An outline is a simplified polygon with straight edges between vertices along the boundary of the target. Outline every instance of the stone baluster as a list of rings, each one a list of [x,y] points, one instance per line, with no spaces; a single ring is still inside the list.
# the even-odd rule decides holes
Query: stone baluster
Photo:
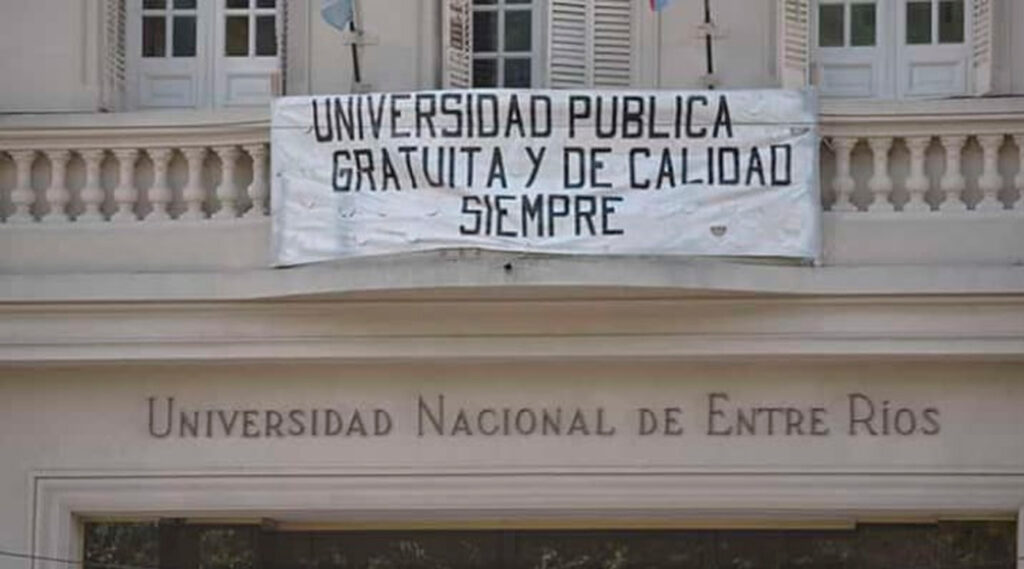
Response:
[[[893,189],[893,181],[889,173],[889,151],[893,143],[893,137],[873,137],[868,139],[869,146],[872,152],[873,160],[873,172],[867,186],[874,196],[868,210],[872,212],[892,210],[894,206],[888,201]]]
[[[205,147],[189,147],[181,150],[186,159],[188,170],[187,182],[182,190],[182,196],[185,206],[185,210],[179,218],[183,219],[195,220],[205,218],[205,214],[202,208],[206,195],[202,183],[202,171],[207,151]]]
[[[45,193],[45,197],[49,210],[42,221],[49,223],[55,223],[66,222],[70,220],[67,210],[71,195],[67,187],[66,177],[67,164],[72,154],[67,150],[47,150],[46,154],[51,166],[51,177],[50,184]]]
[[[1010,205],[1012,210],[1018,201],[1024,203],[1024,134],[1020,135],[1014,135],[1013,138],[1018,150],[1018,171],[1015,177],[1014,182],[1015,187],[1018,192],[1018,196]]]
[[[931,207],[926,200],[926,196],[930,183],[925,171],[926,152],[931,142],[931,137],[923,136],[921,137],[909,137],[905,141],[910,153],[910,171],[905,185],[909,196],[908,202],[904,205],[903,210],[909,212],[923,212],[930,211]]]
[[[1004,139],[1004,135],[984,135],[976,137],[983,151],[983,168],[982,173],[978,179],[978,186],[982,193],[980,200],[975,205],[975,211],[1001,211],[1003,207],[998,195],[1003,183],[1003,179],[998,170],[998,154]]]
[[[104,216],[101,209],[106,196],[102,186],[101,175],[102,162],[105,156],[105,150],[99,149],[87,149],[78,152],[85,164],[85,183],[80,193],[84,211],[78,216],[77,221],[104,221]]]
[[[267,149],[264,144],[246,145],[245,150],[252,159],[252,181],[247,190],[248,195],[252,203],[252,206],[244,216],[248,218],[263,217],[267,214],[266,201],[268,193],[266,158],[267,158]]]
[[[966,211],[966,204],[962,199],[963,193],[966,188],[966,182],[961,170],[962,150],[966,141],[966,136],[942,136],[940,140],[945,150],[946,158],[945,170],[940,181],[940,187],[944,194],[944,200],[940,205],[940,210],[959,211]]]
[[[104,221],[105,219],[102,209],[106,196],[102,183],[102,165],[106,151],[101,149],[87,149],[76,151],[82,157],[85,167],[85,180],[79,195],[82,202],[83,210],[75,219],[79,222],[85,222]]]
[[[832,180],[832,184],[835,200],[831,209],[834,211],[849,212],[858,210],[852,200],[855,182],[851,174],[851,153],[857,142],[857,138],[839,137],[832,137],[831,141],[836,159],[835,175]]]
[[[216,196],[220,203],[220,208],[212,217],[216,219],[233,219],[238,217],[238,189],[235,182],[235,169],[240,152],[236,146],[222,146],[214,149],[221,162],[221,180],[216,189]]]
[[[146,216],[146,220],[166,220],[170,219],[168,207],[173,198],[172,193],[168,180],[168,169],[173,152],[172,148],[153,148],[146,151],[153,163],[154,177],[153,183],[147,193],[147,198],[152,206],[150,213]]]
[[[119,179],[118,184],[115,188],[113,194],[116,210],[111,217],[111,220],[120,222],[137,221],[137,217],[134,208],[139,196],[139,192],[135,187],[135,166],[139,153],[138,149],[118,149],[113,152],[118,161],[119,171]]]
[[[17,150],[8,152],[16,165],[16,181],[10,197],[14,210],[7,221],[13,223],[20,223],[31,222],[35,220],[31,209],[36,197],[31,183],[32,167],[36,157],[36,150]]]

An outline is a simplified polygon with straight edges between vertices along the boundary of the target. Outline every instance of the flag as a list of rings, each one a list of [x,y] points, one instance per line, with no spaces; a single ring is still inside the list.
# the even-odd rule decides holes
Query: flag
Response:
[[[336,28],[343,31],[349,29],[349,25],[353,18],[353,0],[321,0],[321,13],[323,18],[327,23]]]
[[[650,0],[650,6],[653,11],[660,11],[666,7],[669,4],[670,0]]]

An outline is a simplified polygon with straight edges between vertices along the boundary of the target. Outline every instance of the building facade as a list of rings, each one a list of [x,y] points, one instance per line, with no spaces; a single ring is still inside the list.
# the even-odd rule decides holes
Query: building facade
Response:
[[[7,0],[0,25],[0,443],[0,566],[36,569],[87,561],[94,567],[529,567],[1024,567],[1024,33],[1024,0],[675,0],[658,12],[642,0],[357,0],[352,31],[329,27],[312,0]],[[814,264],[768,259],[522,255],[459,248],[272,269],[270,259],[270,100],[279,96],[499,87],[531,89],[817,89],[823,253]]]

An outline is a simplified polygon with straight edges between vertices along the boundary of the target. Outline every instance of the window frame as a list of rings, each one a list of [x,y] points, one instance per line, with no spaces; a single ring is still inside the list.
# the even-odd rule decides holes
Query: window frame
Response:
[[[474,28],[473,43],[470,47],[471,65],[474,69],[472,88],[514,88],[505,86],[505,69],[504,62],[508,59],[521,59],[526,57],[526,51],[507,52],[504,48],[505,40],[505,19],[508,11],[531,11],[531,50],[529,51],[531,79],[529,85],[517,88],[541,88],[547,86],[546,70],[547,18],[547,0],[532,0],[527,3],[511,3],[507,0],[493,0],[493,4],[477,4],[476,0],[470,0],[470,26],[475,26],[475,14],[482,12],[496,12],[497,16],[495,45],[496,51],[476,52],[476,32]],[[475,67],[477,60],[491,60],[496,60],[496,80],[494,86],[477,86]]]
[[[811,4],[810,22],[812,83],[818,87],[823,97],[833,99],[912,99],[972,95],[971,66],[971,47],[974,40],[971,0],[964,0],[963,41],[956,43],[938,44],[938,17],[940,0],[874,0],[876,7],[875,21],[876,29],[875,47],[849,46],[851,22],[849,5],[870,2],[870,0],[814,0]],[[872,82],[870,92],[841,91],[829,92],[824,83],[829,66],[839,69],[870,66]],[[929,1],[932,5],[932,42],[928,44],[908,44],[906,14],[907,4],[912,1]],[[820,46],[820,5],[844,4],[844,45],[840,47]],[[914,86],[911,75],[916,65],[954,67],[952,74],[954,89],[922,90]]]
[[[284,64],[285,22],[283,15],[285,0],[276,0],[274,8],[258,8],[256,0],[250,0],[247,8],[227,8],[227,0],[196,0],[196,8],[185,11],[172,9],[174,0],[167,0],[163,10],[144,9],[144,0],[127,0],[125,31],[126,100],[123,107],[130,110],[179,108],[192,109],[263,106],[280,90],[280,78]],[[196,21],[196,42],[194,56],[173,56],[172,30],[173,13],[182,11],[194,16]],[[164,56],[143,57],[143,18],[159,13],[166,18]],[[247,55],[227,56],[227,17],[244,14],[247,18]],[[274,33],[275,55],[256,55],[257,39],[257,16],[274,16]],[[233,89],[231,82],[237,80],[250,89]]]

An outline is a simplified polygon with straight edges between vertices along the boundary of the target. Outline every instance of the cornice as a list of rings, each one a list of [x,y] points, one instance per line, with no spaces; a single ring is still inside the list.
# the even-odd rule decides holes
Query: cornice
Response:
[[[27,364],[90,362],[341,361],[375,363],[406,361],[444,362],[530,360],[579,361],[625,360],[866,359],[904,359],[1024,361],[1024,297],[957,296],[953,297],[835,297],[831,298],[743,297],[648,299],[391,300],[231,303],[28,304],[0,306],[0,362]]]

